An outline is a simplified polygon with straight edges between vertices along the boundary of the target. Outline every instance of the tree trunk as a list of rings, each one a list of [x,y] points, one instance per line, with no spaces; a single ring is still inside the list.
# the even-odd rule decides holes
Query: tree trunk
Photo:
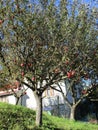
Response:
[[[96,102],[95,104],[95,114],[97,122],[98,122],[98,104]]]
[[[18,105],[19,99],[21,98],[17,97],[16,98],[16,105]]]
[[[36,124],[37,126],[41,126],[42,124],[42,95],[38,96],[40,95],[34,93],[37,105],[36,114]]]
[[[75,110],[76,106],[71,106],[70,117],[71,120],[75,120]]]

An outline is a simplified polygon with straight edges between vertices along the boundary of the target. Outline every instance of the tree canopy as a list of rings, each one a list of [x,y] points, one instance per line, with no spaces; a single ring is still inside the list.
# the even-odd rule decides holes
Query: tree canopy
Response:
[[[92,8],[88,5],[83,3],[78,3],[77,1],[69,2],[66,0],[57,1],[55,0],[47,1],[49,0],[38,0],[37,2],[33,1],[32,3],[27,0],[6,0],[0,2],[0,15],[1,13],[0,20],[0,64],[2,64],[2,79],[8,82],[13,82],[13,80],[18,79],[21,83],[25,84],[28,88],[32,89],[38,99],[42,100],[42,93],[49,87],[55,83],[66,78],[75,83],[80,81],[80,79],[86,77],[91,76],[98,75],[98,65],[97,67],[98,59],[98,35],[97,37],[98,31],[98,26],[97,22],[98,18],[97,12],[97,8]],[[39,120],[38,124],[41,124],[41,120]],[[37,116],[38,121],[39,116]]]

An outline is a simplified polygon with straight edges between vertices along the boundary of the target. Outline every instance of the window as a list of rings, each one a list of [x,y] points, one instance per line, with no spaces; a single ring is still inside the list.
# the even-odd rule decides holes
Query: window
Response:
[[[44,96],[49,97],[54,96],[54,90],[52,88],[48,88],[44,93]]]

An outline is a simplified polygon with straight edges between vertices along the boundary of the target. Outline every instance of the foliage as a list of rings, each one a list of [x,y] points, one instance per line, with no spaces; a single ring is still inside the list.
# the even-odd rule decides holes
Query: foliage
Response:
[[[0,125],[0,129],[3,130],[7,129],[10,130],[34,130],[32,129],[37,130],[72,130],[70,129],[75,130],[93,130],[91,129],[95,130],[98,129],[98,126],[96,125],[91,125],[93,124],[79,122],[73,121],[69,121],[68,119],[60,118],[48,115],[49,114],[44,113],[43,120],[43,126],[41,127],[40,128],[35,126],[35,112],[29,109],[19,106],[10,105],[5,103],[0,103],[0,118],[1,116]],[[66,126],[65,124],[66,121]]]
[[[34,92],[35,96],[38,100],[42,99],[42,95],[45,90],[52,85],[63,79],[68,79],[72,84],[70,88],[74,102],[72,103],[74,104],[76,100],[75,84],[81,80],[79,79],[89,76],[93,76],[93,77],[98,74],[98,48],[98,39],[97,32],[98,34],[97,23],[97,9],[89,6],[80,2],[74,1],[73,3],[62,0],[56,4],[57,0],[46,1],[38,0],[38,2],[33,1],[33,4],[28,1],[30,0],[9,0],[7,1],[1,1],[0,5],[0,9],[1,19],[0,18],[1,33],[2,35],[0,45],[0,63],[2,63],[2,77],[4,77],[0,79],[5,79],[6,81],[13,82],[16,78],[22,83],[28,87]],[[41,119],[38,114],[37,119]],[[40,108],[42,109],[42,105]],[[38,105],[39,108],[39,102]]]
[[[82,99],[88,96],[95,90],[97,86],[98,72],[98,61],[97,63],[98,55],[98,37],[97,35],[98,31],[97,22],[98,18],[96,14],[97,14],[98,10],[94,11],[95,6],[94,4],[94,8],[91,8],[90,4],[88,5],[81,3],[79,5],[78,1],[74,1],[72,6],[69,5],[70,9],[70,15],[67,19],[66,16],[67,15],[64,15],[61,24],[61,34],[63,31],[62,37],[64,37],[66,42],[65,46],[64,47],[65,51],[62,64],[61,69],[63,72],[67,77],[65,81],[65,85],[66,89],[67,92],[63,92],[63,90],[59,84],[57,83],[59,87],[59,90],[57,91],[61,91],[65,101],[71,109],[75,109],[75,108]],[[84,79],[87,84],[88,81],[89,85],[87,86],[82,84]],[[64,12],[64,9],[62,8],[63,11],[61,12]],[[73,117],[74,115],[74,110],[73,112]],[[70,95],[70,99],[69,97]]]
[[[0,103],[0,118],[1,116],[0,125],[0,129],[4,130],[9,128],[9,130],[11,129],[11,130],[15,128],[17,126],[18,128],[18,125],[21,129],[25,129],[30,125],[36,124],[34,123],[35,117],[35,112],[29,109],[19,106],[7,105],[9,104],[4,103]]]
[[[8,0],[10,1],[5,1],[0,3],[1,21],[0,26],[1,24],[1,32],[4,36],[3,40],[2,38],[0,44],[1,45],[0,60],[2,64],[2,72],[5,77],[2,76],[1,79],[5,80],[11,83],[15,80],[17,79],[23,84],[30,88],[34,92],[36,96],[34,97],[39,97],[36,99],[42,99],[42,94],[49,86],[55,82],[56,82],[62,78],[62,74],[59,72],[59,68],[62,61],[62,57],[61,48],[62,44],[59,43],[59,42],[61,38],[58,37],[59,34],[58,29],[59,28],[58,19],[55,14],[56,14],[56,8],[55,10],[54,2],[51,1],[48,6],[47,11],[43,11],[41,3],[35,3],[34,6],[30,4],[28,0],[26,1],[22,0],[18,1],[12,1]],[[37,116],[39,120],[40,119],[41,113]]]

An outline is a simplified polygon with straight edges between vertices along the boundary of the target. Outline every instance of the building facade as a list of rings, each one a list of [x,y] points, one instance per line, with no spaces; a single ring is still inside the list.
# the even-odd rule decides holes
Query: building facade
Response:
[[[64,104],[64,100],[61,93],[51,88],[48,88],[45,92],[44,90],[43,97],[43,111],[46,111],[53,115],[63,116],[64,117],[68,117],[69,113],[68,110],[69,112],[69,107],[68,109],[67,105]],[[28,108],[36,110],[37,105],[36,102],[33,92],[33,91],[25,86],[24,85],[26,92],[23,96],[20,97],[18,105],[19,104],[23,106],[28,107]],[[14,104],[16,104],[16,100],[17,100],[14,94],[11,90],[6,91],[2,90],[4,91],[0,91],[0,101],[2,102],[6,102],[12,104],[16,105]],[[62,87],[63,93],[64,91],[66,95],[66,88],[64,83],[62,82],[58,84]],[[17,87],[15,90],[14,88],[14,92],[17,93],[21,93],[21,89],[20,91]],[[56,87],[58,89],[59,89],[57,85]]]

